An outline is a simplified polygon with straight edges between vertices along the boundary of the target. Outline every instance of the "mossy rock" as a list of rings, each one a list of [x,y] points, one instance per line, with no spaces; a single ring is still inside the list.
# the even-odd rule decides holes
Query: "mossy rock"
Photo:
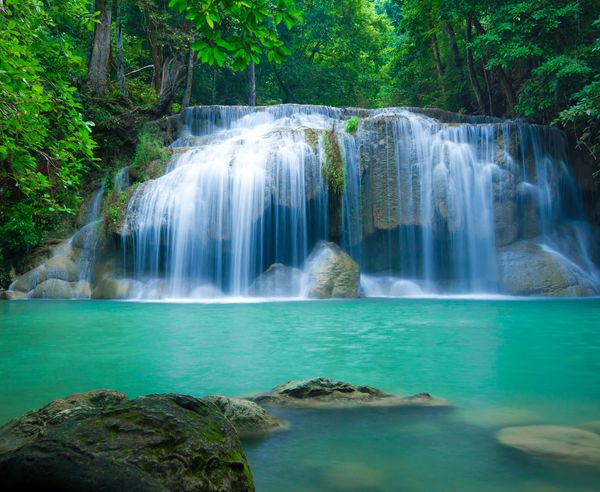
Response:
[[[141,485],[130,490],[201,491],[211,492],[242,491],[253,491],[254,487],[250,470],[235,430],[216,405],[189,396],[176,394],[152,395],[131,400],[115,392],[104,391],[77,395],[53,403],[37,412],[33,412],[0,428],[0,442],[9,443],[0,453],[0,474],[11,479],[9,490],[24,490],[27,485],[34,485],[28,490],[41,490],[44,482],[52,484],[54,490],[78,490],[85,485],[85,490],[121,491],[136,483]],[[25,420],[34,422],[31,427],[24,426]],[[114,476],[122,476],[124,480],[115,480]]]

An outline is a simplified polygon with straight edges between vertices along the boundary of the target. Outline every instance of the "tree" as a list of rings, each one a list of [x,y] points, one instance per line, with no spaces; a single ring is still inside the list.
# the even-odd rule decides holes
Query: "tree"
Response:
[[[108,74],[110,57],[112,12],[113,6],[113,0],[95,0],[95,6],[96,10],[99,14],[97,23],[95,25],[94,33],[89,60],[87,85],[90,93],[101,96],[105,94],[108,86]]]

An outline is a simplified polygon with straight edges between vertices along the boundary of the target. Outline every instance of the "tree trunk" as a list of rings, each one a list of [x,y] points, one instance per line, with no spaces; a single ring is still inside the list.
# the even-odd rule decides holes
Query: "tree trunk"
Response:
[[[182,102],[182,111],[190,105],[193,81],[194,61],[194,51],[190,45],[189,51],[187,68],[186,79],[186,85]]]
[[[164,78],[165,82],[161,95],[150,111],[154,116],[161,116],[169,112],[172,102],[173,102],[178,91],[182,86],[186,78],[186,72],[184,64],[179,59],[172,59],[166,63],[164,68],[165,76]]]
[[[90,63],[93,46],[94,36],[94,32],[95,31],[91,30],[88,37],[88,45],[87,60],[88,68]],[[91,19],[95,11],[96,5],[96,1],[92,0],[90,3],[90,8],[89,13]]]
[[[514,92],[509,78],[505,71],[502,67],[499,66],[494,68],[494,72],[495,72],[497,76],[504,93],[507,105],[507,113],[513,114],[514,108],[516,102]],[[479,35],[485,34],[485,30],[479,21],[475,16],[472,16],[473,23]]]
[[[249,66],[248,73],[248,77],[249,89],[248,93],[249,101],[249,106],[253,107],[256,106],[256,82],[255,65],[254,61],[251,61]]]
[[[442,63],[436,34],[432,33],[431,37],[431,41],[433,56],[435,63],[437,75],[441,78],[444,74],[444,68]]]
[[[87,83],[90,93],[98,95],[102,95],[106,93],[108,81],[108,73],[110,56],[111,40],[112,4],[112,0],[96,0],[96,10],[100,12],[98,19],[99,23],[95,24],[94,36],[88,70],[88,79]]]
[[[273,64],[273,70],[277,81],[284,94],[283,101],[284,103],[288,103],[290,102],[292,98],[291,91],[289,87],[283,80],[275,64]]]
[[[472,41],[472,19],[470,15],[467,17],[466,36],[467,45],[466,50],[467,66],[469,78],[472,87],[475,94],[478,106],[478,112],[482,114],[486,114],[486,108],[484,96],[475,71],[472,51],[470,44]]]
[[[116,0],[116,49],[117,79],[117,84],[119,92],[123,95],[126,95],[125,76],[124,58],[123,49],[123,38],[122,7],[122,0]]]

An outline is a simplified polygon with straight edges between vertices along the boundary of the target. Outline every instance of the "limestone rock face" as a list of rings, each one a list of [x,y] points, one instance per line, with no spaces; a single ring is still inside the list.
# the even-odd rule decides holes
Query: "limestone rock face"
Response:
[[[222,411],[225,416],[233,425],[241,438],[246,438],[259,437],[274,431],[283,429],[288,425],[272,416],[254,402],[248,400],[236,398],[230,398],[216,395],[204,398],[204,400],[213,403]]]
[[[0,453],[0,476],[7,477],[9,490],[62,490],[147,491],[254,491],[252,479],[238,436],[230,423],[213,403],[198,400],[190,396],[172,394],[148,396],[130,400],[115,392],[103,391],[69,397],[52,403],[37,412],[33,412],[0,428],[0,442],[5,443]]]
[[[600,467],[600,435],[589,431],[576,428],[557,426],[528,426],[504,428],[498,432],[497,438],[500,443],[536,457],[575,464]]]
[[[260,404],[269,405],[280,405],[298,407],[335,408],[353,406],[451,406],[447,400],[434,398],[427,393],[422,393],[408,397],[402,397],[384,392],[376,388],[368,386],[358,386],[329,378],[319,377],[306,380],[290,381],[274,388],[270,392],[254,396],[252,400]]]
[[[298,297],[301,293],[301,287],[303,274],[301,270],[281,264],[275,263],[256,279],[250,288],[250,294],[254,296],[263,297]]]
[[[106,276],[100,280],[95,287],[92,293],[92,298],[105,299],[128,299],[132,290],[132,282],[127,279],[120,279],[109,276]]]
[[[308,297],[321,299],[330,298],[355,298],[359,295],[360,273],[358,264],[336,244],[320,241],[306,261],[307,291]]]
[[[585,296],[594,295],[594,289],[581,270],[575,265],[556,253],[546,250],[536,243],[525,241],[520,241],[505,248],[501,249],[498,255],[498,269],[501,289],[508,294],[517,295],[570,296]]]

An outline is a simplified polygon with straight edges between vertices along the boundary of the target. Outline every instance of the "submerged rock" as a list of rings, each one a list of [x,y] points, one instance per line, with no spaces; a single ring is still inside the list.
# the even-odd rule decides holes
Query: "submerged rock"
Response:
[[[579,267],[560,254],[546,249],[536,243],[525,241],[520,241],[502,249],[499,254],[499,276],[501,289],[508,294],[517,295],[538,295],[562,297],[567,296],[589,296],[595,293],[593,286]]]
[[[0,428],[0,473],[10,490],[87,490],[120,491],[124,490],[207,491],[254,491],[252,477],[238,437],[231,424],[215,404],[188,396],[172,394],[148,396],[130,400],[117,392],[102,390],[55,401],[36,412],[32,412]]]
[[[542,425],[536,426],[507,427],[497,432],[497,438],[500,443],[536,457],[580,465],[600,467],[600,435],[590,431],[569,427]]]
[[[301,270],[278,263],[275,263],[256,279],[249,290],[250,295],[262,297],[296,297],[300,295],[301,291],[303,274]]]
[[[288,424],[272,416],[254,402],[248,400],[215,395],[204,398],[204,400],[213,403],[222,411],[225,416],[233,425],[241,438],[246,438],[259,437],[269,433],[287,428]]]
[[[329,298],[358,298],[360,282],[360,273],[358,264],[335,243],[320,241],[308,258],[306,263],[307,285],[307,297],[322,299]]]
[[[434,398],[427,393],[422,393],[408,397],[402,397],[384,392],[376,388],[368,386],[358,386],[329,378],[319,377],[314,379],[291,381],[276,387],[270,392],[254,396],[250,399],[260,404],[293,406],[300,407],[320,407],[331,408],[356,406],[451,406],[447,400]]]

